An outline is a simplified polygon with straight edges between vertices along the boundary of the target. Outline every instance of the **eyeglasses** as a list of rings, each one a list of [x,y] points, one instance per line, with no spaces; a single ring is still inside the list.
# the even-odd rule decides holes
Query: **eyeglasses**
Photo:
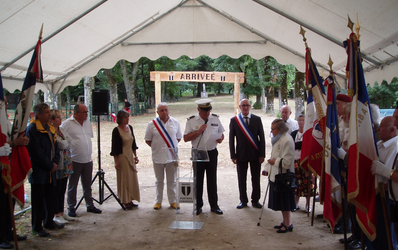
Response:
[[[244,104],[240,106],[244,107],[251,107],[251,105],[249,104]]]
[[[82,111],[84,112],[79,112],[77,113],[82,113],[87,114],[89,112],[87,111]]]

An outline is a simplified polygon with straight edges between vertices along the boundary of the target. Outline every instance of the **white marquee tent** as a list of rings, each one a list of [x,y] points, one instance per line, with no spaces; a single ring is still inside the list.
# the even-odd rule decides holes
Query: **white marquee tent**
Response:
[[[346,54],[342,42],[349,37],[350,31],[347,27],[347,14],[355,23],[357,13],[359,18],[361,39],[361,48],[366,81],[372,85],[376,81],[380,82],[384,79],[390,82],[393,77],[398,75],[398,0],[392,0],[200,0],[67,0],[2,0],[0,6],[0,66],[4,87],[11,91],[21,87],[42,24],[44,24],[42,52],[42,64],[45,84],[39,84],[36,89],[58,93],[67,85],[76,85],[83,76],[93,76],[102,68],[112,68],[121,58],[135,63],[140,57],[147,57],[153,60],[163,56],[175,59],[183,55],[195,58],[201,55],[207,55],[213,58],[226,55],[236,58],[246,54],[258,59],[270,55],[283,64],[294,64],[300,71],[304,70],[304,60],[305,46],[299,33],[301,24],[306,31],[306,35],[314,60],[318,66],[327,69],[329,54],[334,62],[333,69],[341,76],[345,75]],[[343,78],[339,78],[340,86],[344,83]]]

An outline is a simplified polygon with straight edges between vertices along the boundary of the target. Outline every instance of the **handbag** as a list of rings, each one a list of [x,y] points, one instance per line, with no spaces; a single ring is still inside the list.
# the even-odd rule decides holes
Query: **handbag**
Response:
[[[292,191],[298,188],[297,181],[297,180],[294,173],[289,171],[288,169],[286,173],[282,173],[282,160],[284,159],[281,159],[279,165],[279,174],[275,175],[275,180],[274,191],[277,192],[285,192]]]

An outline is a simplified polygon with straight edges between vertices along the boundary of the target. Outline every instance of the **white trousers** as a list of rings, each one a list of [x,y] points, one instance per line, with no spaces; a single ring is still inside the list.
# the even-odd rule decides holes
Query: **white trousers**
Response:
[[[172,162],[171,163],[163,164],[159,164],[153,163],[156,180],[155,184],[156,190],[156,199],[155,197],[156,202],[161,204],[163,199],[164,179],[164,173],[166,170],[167,190],[167,194],[170,205],[171,204],[177,201],[176,198],[176,177],[177,169],[174,164],[176,163]]]

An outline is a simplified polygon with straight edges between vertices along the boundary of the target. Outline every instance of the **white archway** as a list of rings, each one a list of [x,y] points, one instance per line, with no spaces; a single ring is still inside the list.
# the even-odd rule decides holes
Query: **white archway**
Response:
[[[193,82],[217,82],[234,83],[234,106],[235,114],[238,114],[240,86],[240,83],[244,83],[244,73],[226,72],[218,72],[190,71],[186,72],[178,71],[172,71],[168,72],[162,71],[150,71],[150,80],[155,82],[155,107],[161,102],[161,82],[163,81],[170,82],[168,81]]]

